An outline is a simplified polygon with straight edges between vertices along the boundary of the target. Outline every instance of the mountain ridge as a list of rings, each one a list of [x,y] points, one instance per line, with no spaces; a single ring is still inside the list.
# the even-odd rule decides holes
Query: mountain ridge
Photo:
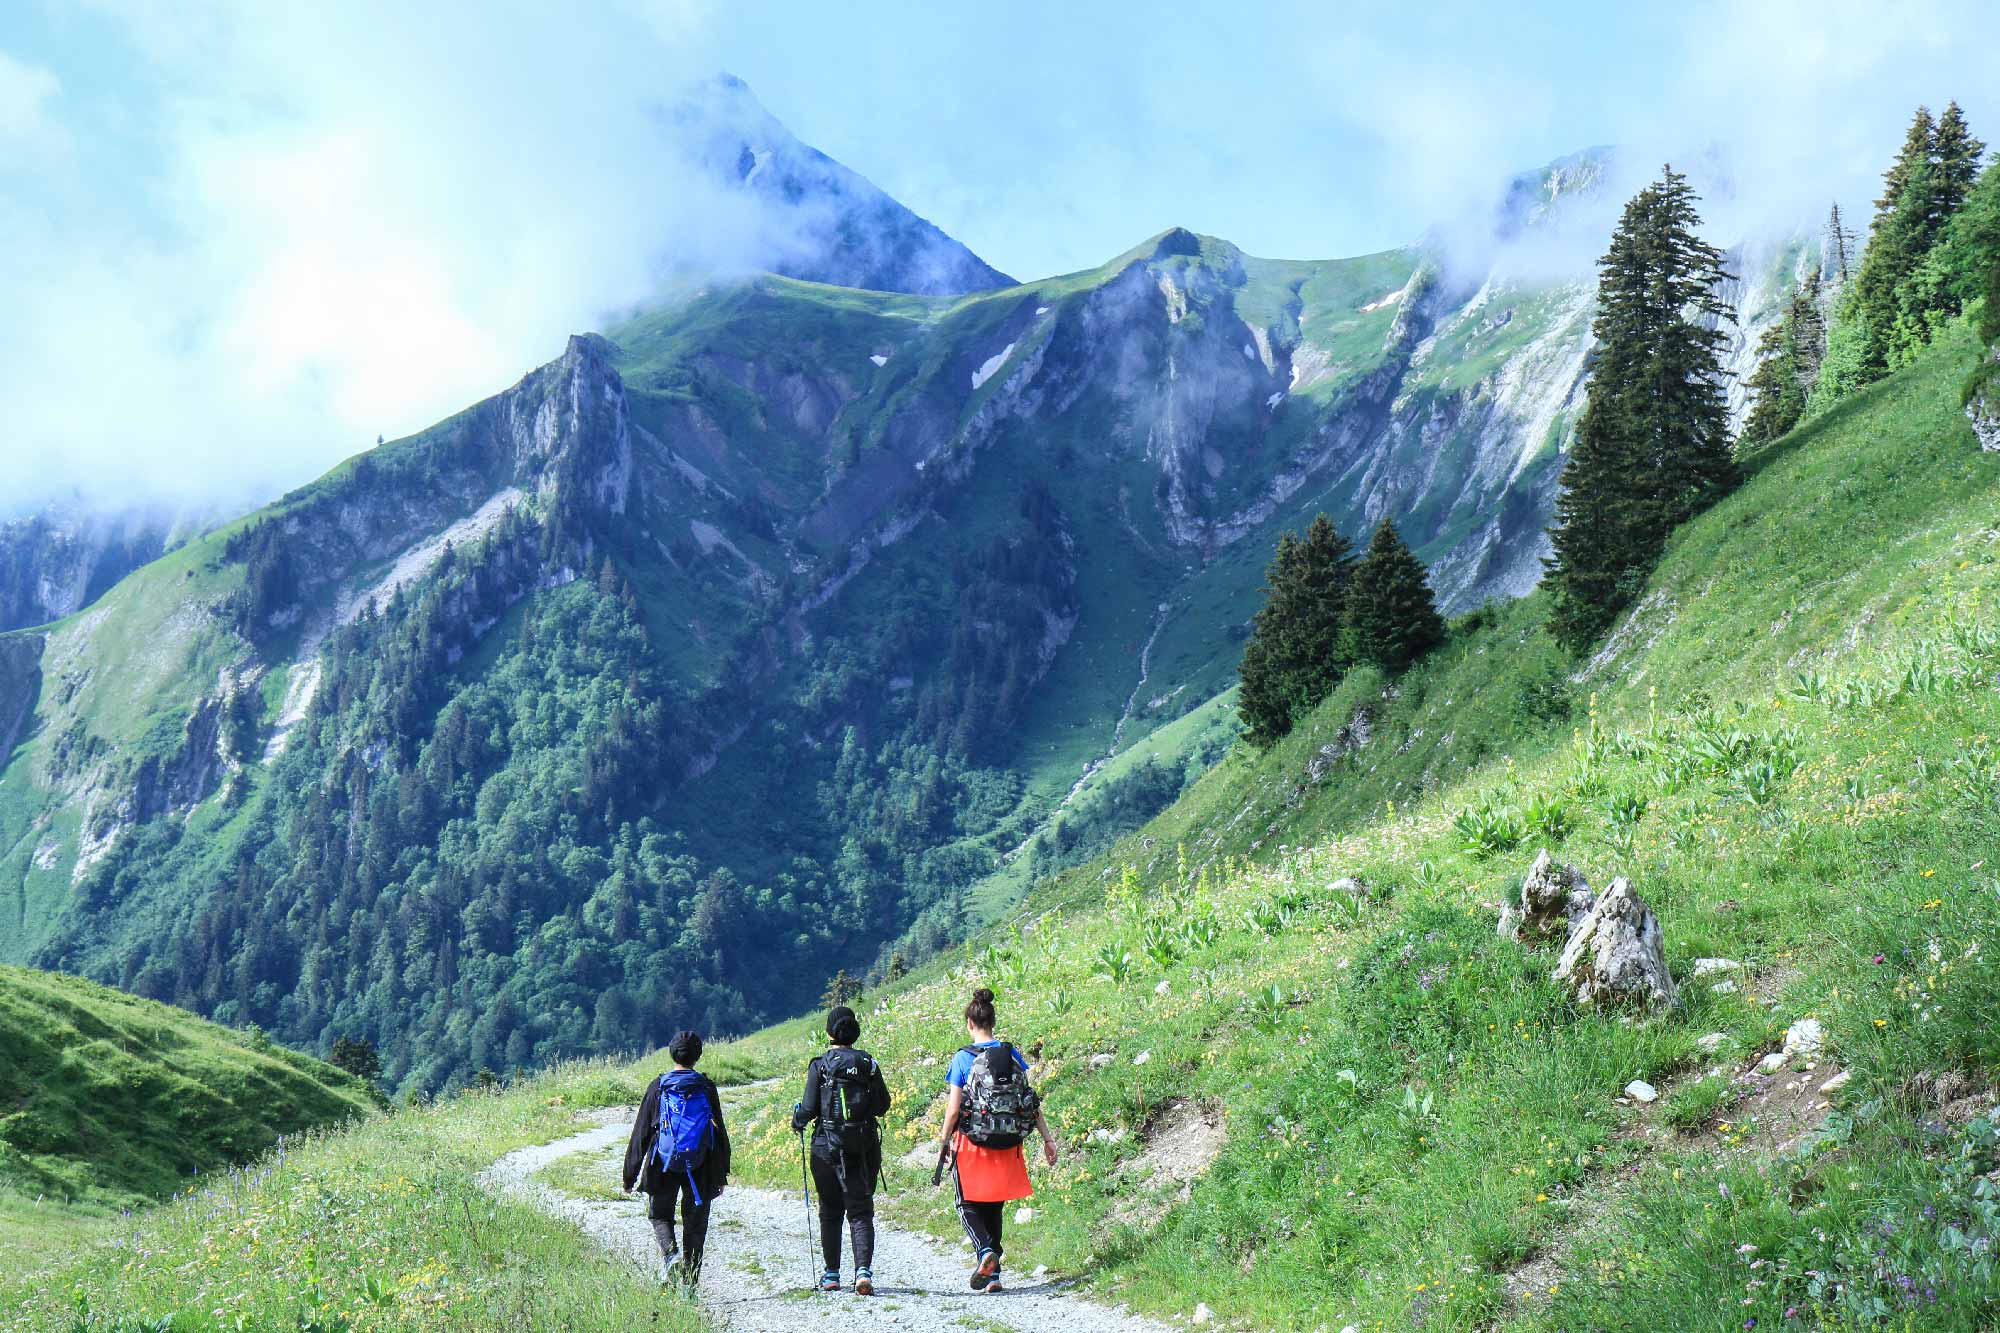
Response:
[[[32,700],[0,785],[0,955],[68,967],[314,1044],[335,1024],[379,1039],[392,1081],[432,1087],[501,1060],[536,1063],[611,1040],[660,1039],[640,1019],[689,1000],[633,943],[691,915],[703,922],[683,966],[710,1024],[740,1025],[798,1002],[741,943],[780,934],[792,969],[832,950],[924,954],[1017,895],[1040,862],[1013,855],[1089,782],[1123,784],[1097,800],[1138,819],[1175,794],[1156,772],[1105,762],[1229,687],[1271,538],[1323,508],[1355,536],[1393,515],[1451,610],[1526,591],[1540,575],[1545,517],[1587,370],[1589,299],[1581,284],[1458,275],[1417,249],[1332,261],[1260,260],[1228,242],[1172,227],[1093,270],[961,296],[871,292],[769,275],[693,289],[567,346],[562,356],[433,428],[346,461],[319,480],[144,567],[79,616],[16,637],[6,698]],[[544,957],[572,932],[603,953],[609,1010],[535,991],[539,1026],[522,1024]],[[420,1024],[361,947],[375,937],[415,962],[442,938]],[[559,737],[493,692],[500,679],[566,713],[583,732]],[[355,941],[295,908],[384,918]],[[451,1018],[507,997],[489,1036]],[[567,664],[543,637],[556,625],[587,638]],[[1804,251],[1743,297],[1777,299]],[[1212,756],[1205,725],[1178,734]],[[652,849],[614,874],[624,845]]]

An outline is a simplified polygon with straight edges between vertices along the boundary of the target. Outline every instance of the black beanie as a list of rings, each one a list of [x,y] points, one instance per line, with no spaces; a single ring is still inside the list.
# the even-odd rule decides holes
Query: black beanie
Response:
[[[860,1025],[853,1010],[846,1005],[837,1005],[828,1012],[826,1023],[826,1033],[836,1044],[851,1045],[860,1035]]]

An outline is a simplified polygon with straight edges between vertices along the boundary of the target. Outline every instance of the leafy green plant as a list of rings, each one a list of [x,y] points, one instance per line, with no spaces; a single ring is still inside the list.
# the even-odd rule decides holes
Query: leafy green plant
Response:
[[[1765,807],[1775,799],[1783,782],[1777,767],[1769,758],[1757,760],[1739,772],[1736,779],[1737,790],[1744,799],[1754,806]]]
[[[1281,987],[1274,984],[1266,990],[1260,991],[1252,998],[1249,1007],[1252,1021],[1257,1030],[1268,1035],[1276,1031],[1283,1022],[1290,1006]]]
[[[1167,968],[1177,961],[1181,952],[1181,934],[1171,923],[1159,918],[1153,918],[1146,921],[1141,927],[1141,953],[1159,967]]]
[[[1469,855],[1482,858],[1511,851],[1523,841],[1527,831],[1518,814],[1511,810],[1487,805],[1462,811],[1454,818],[1454,827],[1460,838],[1462,849]]]
[[[1242,917],[1245,926],[1252,931],[1268,937],[1276,934],[1286,926],[1286,914],[1274,901],[1261,900],[1244,910]]]
[[[1094,968],[1097,973],[1106,977],[1115,985],[1122,987],[1129,980],[1136,961],[1131,953],[1114,944],[1107,944],[1098,949],[1094,957]]]
[[[1649,808],[1649,800],[1644,794],[1628,790],[1616,794],[1607,801],[1604,811],[1608,823],[1615,832],[1630,832],[1643,820]]]
[[[1824,672],[1803,670],[1794,673],[1788,692],[1795,701],[1816,704],[1824,702],[1828,696],[1828,683]]]
[[[1183,922],[1179,933],[1181,940],[1190,952],[1201,952],[1211,948],[1220,941],[1224,933],[1223,926],[1211,911],[1202,911],[1189,916]]]
[[[1559,798],[1541,793],[1537,793],[1530,797],[1523,810],[1523,818],[1528,832],[1552,843],[1562,843],[1573,829],[1573,820],[1568,808]]]

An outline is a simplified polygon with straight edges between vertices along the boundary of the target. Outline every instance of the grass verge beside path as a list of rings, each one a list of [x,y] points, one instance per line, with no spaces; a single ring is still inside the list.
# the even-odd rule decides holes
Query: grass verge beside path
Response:
[[[649,1277],[606,1257],[576,1229],[523,1204],[492,1199],[475,1183],[478,1172],[507,1151],[575,1132],[579,1111],[629,1104],[642,1096],[647,1065],[600,1062],[564,1067],[512,1088],[467,1094],[423,1108],[382,1115],[348,1130],[303,1136],[249,1168],[209,1176],[158,1208],[120,1221],[87,1220],[0,1277],[0,1329],[10,1333],[210,1333],[284,1329],[308,1333],[454,1329],[693,1330],[703,1326],[694,1309],[661,1293]]]

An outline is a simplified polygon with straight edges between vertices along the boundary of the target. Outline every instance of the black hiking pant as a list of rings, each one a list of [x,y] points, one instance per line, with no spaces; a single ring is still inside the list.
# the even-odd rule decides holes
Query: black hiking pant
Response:
[[[965,1198],[955,1165],[953,1173],[956,1206],[960,1222],[979,1255],[990,1249],[998,1256],[1004,1253],[1002,1242],[1003,1215],[1006,1204],[1001,1201],[970,1201]]]
[[[697,1204],[691,1181],[685,1173],[664,1175],[658,1190],[650,1195],[649,1219],[656,1224],[654,1229],[664,1255],[672,1240],[677,1200],[680,1206],[681,1224],[680,1251],[687,1276],[691,1279],[698,1277],[710,1218],[711,1204],[707,1199]]]
[[[875,1237],[874,1220],[874,1188],[879,1169],[879,1158],[873,1153],[838,1154],[815,1147],[811,1155],[811,1172],[818,1201],[821,1248],[827,1272],[839,1272],[841,1265],[842,1223],[845,1219],[850,1232],[856,1269],[871,1268]]]

